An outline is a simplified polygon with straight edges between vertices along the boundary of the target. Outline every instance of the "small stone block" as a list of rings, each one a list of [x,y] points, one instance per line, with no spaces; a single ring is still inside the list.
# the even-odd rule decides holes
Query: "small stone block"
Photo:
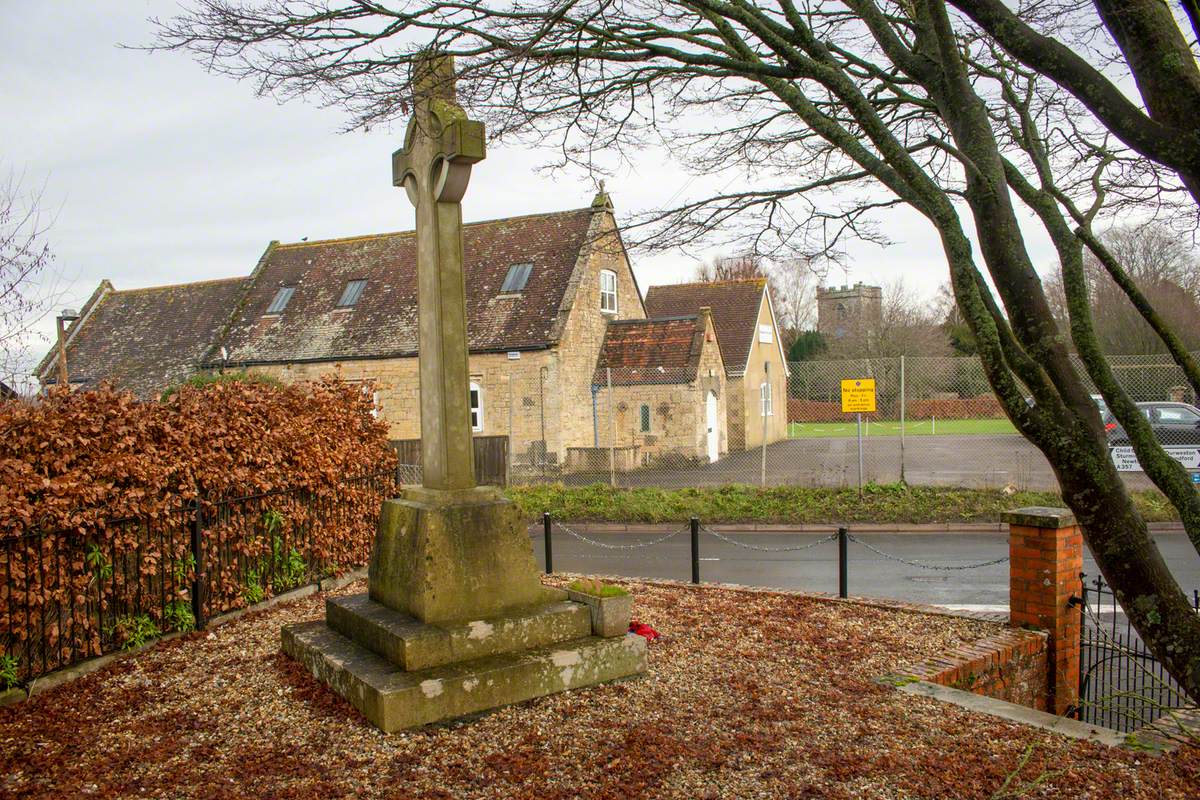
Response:
[[[1075,516],[1069,509],[1061,508],[1033,506],[1002,513],[1001,520],[1012,526],[1019,526],[1048,529],[1059,529],[1078,525]]]

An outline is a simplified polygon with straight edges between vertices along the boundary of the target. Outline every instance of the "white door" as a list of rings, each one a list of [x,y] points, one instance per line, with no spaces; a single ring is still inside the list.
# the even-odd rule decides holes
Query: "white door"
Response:
[[[707,450],[709,462],[715,462],[719,457],[718,406],[716,394],[711,392],[707,394],[706,409]]]

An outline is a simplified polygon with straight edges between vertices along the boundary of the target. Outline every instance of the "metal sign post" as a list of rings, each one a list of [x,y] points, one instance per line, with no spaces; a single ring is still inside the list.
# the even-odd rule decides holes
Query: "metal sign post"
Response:
[[[876,411],[876,392],[874,379],[850,379],[841,381],[841,391],[842,413],[856,413],[858,449],[858,480],[859,492],[861,496],[864,482],[862,413],[872,413]]]
[[[861,413],[856,413],[857,423],[858,464],[858,482],[859,494],[862,495],[863,483],[863,434],[862,417]]]

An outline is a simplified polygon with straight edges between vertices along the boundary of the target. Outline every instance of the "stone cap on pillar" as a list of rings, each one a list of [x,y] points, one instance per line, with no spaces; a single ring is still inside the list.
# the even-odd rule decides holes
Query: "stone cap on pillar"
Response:
[[[1073,512],[1065,508],[1032,506],[1001,513],[1001,520],[1011,525],[1035,528],[1058,529],[1074,526],[1078,523]]]

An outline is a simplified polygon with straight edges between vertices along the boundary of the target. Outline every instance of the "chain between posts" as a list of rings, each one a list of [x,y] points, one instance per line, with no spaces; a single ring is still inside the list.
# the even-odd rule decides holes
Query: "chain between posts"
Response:
[[[585,536],[571,529],[555,519],[552,524],[574,538],[600,548],[614,550],[632,550],[652,546],[666,541],[689,529],[687,525],[654,540],[625,545],[618,545],[603,543]]]
[[[996,565],[1009,561],[1009,556],[1005,556],[989,561],[966,565],[935,565],[913,560],[905,559],[888,553],[852,535],[848,535],[848,539],[864,547],[870,551],[886,559],[907,565],[925,569],[941,571],[955,571],[973,569]]]
[[[747,544],[733,539],[718,532],[702,524],[701,529],[714,537],[732,545],[746,549],[762,552],[793,552],[807,550],[829,541],[836,539],[838,535],[836,532],[804,545],[783,547],[765,547]]]

